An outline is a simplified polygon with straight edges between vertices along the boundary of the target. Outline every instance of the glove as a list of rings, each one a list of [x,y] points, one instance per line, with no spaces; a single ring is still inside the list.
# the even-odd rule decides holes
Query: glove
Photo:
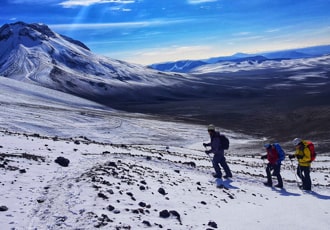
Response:
[[[262,160],[267,158],[267,155],[264,155],[262,156],[261,157]]]
[[[297,155],[297,159],[302,159],[303,157],[303,155]]]
[[[295,155],[289,155],[289,159],[291,159],[295,158]]]

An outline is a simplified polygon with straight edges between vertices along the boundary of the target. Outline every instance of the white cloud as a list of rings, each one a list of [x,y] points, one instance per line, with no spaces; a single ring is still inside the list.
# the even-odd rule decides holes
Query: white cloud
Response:
[[[117,57],[115,58],[135,63],[137,63],[146,65],[156,63],[167,62],[165,61],[186,60],[184,59],[194,60],[201,59],[219,55],[220,50],[212,46],[202,45],[199,46],[173,46],[164,48],[160,48],[148,49],[136,51],[132,51],[129,53],[123,53],[123,52],[115,54],[116,53],[112,53],[106,56]]]
[[[210,2],[215,2],[219,0],[188,0],[186,1],[190,4],[198,4]]]
[[[243,31],[245,32],[239,32],[232,35],[236,36],[244,36],[252,34],[250,33],[252,32]]]
[[[58,0],[46,0],[42,1],[38,0],[12,0],[9,2],[8,0],[8,3],[13,4],[48,4],[56,2],[58,2]]]
[[[80,6],[89,6],[95,4],[115,3],[120,4],[128,4],[133,3],[136,1],[134,0],[67,0],[60,3],[58,4],[61,5],[67,8],[71,7]]]
[[[109,10],[113,11],[117,11],[128,12],[132,11],[132,9],[120,7],[116,6],[117,7],[109,7]]]
[[[182,19],[172,20],[164,19],[161,19],[157,20],[144,21],[130,22],[110,23],[89,23],[81,24],[83,23],[69,24],[58,24],[48,25],[53,29],[67,30],[78,29],[94,29],[115,28],[126,28],[139,27],[143,27],[161,25],[177,24],[182,23],[189,21],[189,19]]]
[[[275,28],[273,29],[269,29],[265,31],[268,33],[272,33],[281,31],[281,29],[279,28]]]

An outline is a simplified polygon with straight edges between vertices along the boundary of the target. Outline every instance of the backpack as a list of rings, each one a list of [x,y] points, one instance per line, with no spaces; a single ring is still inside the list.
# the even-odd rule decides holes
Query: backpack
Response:
[[[316,158],[316,154],[314,144],[310,141],[306,141],[307,147],[310,151],[311,155],[311,162],[313,162]]]
[[[225,135],[221,134],[219,135],[221,136],[219,136],[222,149],[227,150],[229,149],[229,140]]]
[[[278,154],[279,160],[280,162],[284,160],[285,158],[285,153],[281,146],[279,145],[281,144],[275,143],[273,144]]]

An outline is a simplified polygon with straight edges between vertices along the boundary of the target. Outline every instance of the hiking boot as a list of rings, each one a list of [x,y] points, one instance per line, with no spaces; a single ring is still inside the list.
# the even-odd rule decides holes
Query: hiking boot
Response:
[[[298,188],[302,190],[303,190],[303,185],[298,185]]]
[[[298,187],[302,190],[307,191],[311,191],[311,188],[306,188],[302,185],[301,185]]]
[[[263,184],[268,187],[272,187],[272,183],[266,182]]]
[[[215,178],[217,178],[221,179],[222,177],[222,175],[217,174],[213,174],[214,179]]]
[[[283,188],[283,185],[278,184],[274,186],[277,188]]]

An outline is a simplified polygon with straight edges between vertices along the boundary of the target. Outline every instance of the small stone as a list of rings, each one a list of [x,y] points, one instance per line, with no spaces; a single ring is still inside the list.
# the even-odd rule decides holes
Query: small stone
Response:
[[[159,188],[158,191],[160,194],[165,195],[166,195],[166,193],[164,189],[163,188]]]
[[[217,224],[213,221],[211,221],[208,223],[208,227],[209,226],[213,228],[217,228]]]
[[[8,207],[6,206],[0,206],[0,211],[7,211],[8,209]]]
[[[160,217],[165,218],[166,218],[170,217],[170,214],[168,210],[162,210],[159,214]]]

